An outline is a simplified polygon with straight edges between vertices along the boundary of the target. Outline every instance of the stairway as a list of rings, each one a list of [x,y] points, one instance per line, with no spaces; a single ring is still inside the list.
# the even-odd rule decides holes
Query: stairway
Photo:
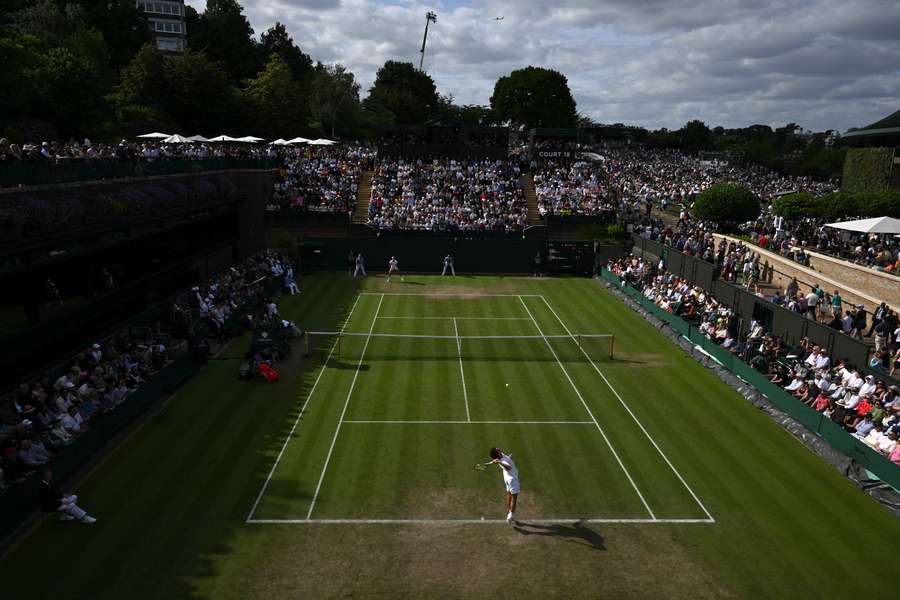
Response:
[[[371,195],[372,185],[372,180],[374,175],[374,171],[362,171],[360,181],[357,193],[357,201],[356,208],[353,215],[353,223],[364,224],[368,221],[368,209]]]
[[[525,195],[527,207],[527,219],[529,225],[539,225],[544,224],[539,211],[533,177],[531,174],[527,174],[522,177],[522,184]]]

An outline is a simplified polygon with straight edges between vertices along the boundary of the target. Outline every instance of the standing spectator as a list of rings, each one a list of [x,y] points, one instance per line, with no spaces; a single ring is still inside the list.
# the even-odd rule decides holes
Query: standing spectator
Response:
[[[366,272],[364,266],[364,257],[360,252],[355,259],[355,270],[353,274],[354,278],[360,275],[365,278]]]
[[[836,289],[831,297],[831,301],[830,302],[833,315],[839,318],[842,312],[842,299],[838,290]]]

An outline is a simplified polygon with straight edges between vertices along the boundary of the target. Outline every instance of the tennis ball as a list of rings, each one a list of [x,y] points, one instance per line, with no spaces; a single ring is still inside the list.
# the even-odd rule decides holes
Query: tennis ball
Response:
[[[511,384],[507,383],[504,385],[508,388],[510,385]]]

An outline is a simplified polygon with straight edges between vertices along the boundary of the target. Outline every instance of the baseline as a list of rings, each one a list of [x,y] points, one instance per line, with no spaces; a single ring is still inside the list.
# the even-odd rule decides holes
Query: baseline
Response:
[[[593,425],[594,421],[509,421],[487,420],[475,421],[471,420],[373,420],[344,420],[343,423],[358,424],[460,424],[467,425],[486,424],[549,425],[560,425],[564,424],[581,425]]]
[[[360,518],[336,519],[324,518],[322,519],[254,519],[246,522],[252,524],[304,524],[327,525],[366,525],[377,524],[400,525],[433,525],[437,526],[458,525],[509,525],[505,519],[366,519]],[[520,525],[526,526],[530,524],[539,525],[572,525],[588,523],[605,524],[712,524],[716,522],[712,519],[690,518],[655,518],[651,519],[643,518],[592,518],[562,518],[532,519],[519,521]]]
[[[618,392],[597,365],[591,358],[585,350],[579,346],[593,368],[612,392],[659,454],[710,520],[714,522],[714,518],[680,473],[672,463],[630,408],[624,401]],[[544,296],[540,295],[542,300],[570,337],[575,341],[575,337]]]

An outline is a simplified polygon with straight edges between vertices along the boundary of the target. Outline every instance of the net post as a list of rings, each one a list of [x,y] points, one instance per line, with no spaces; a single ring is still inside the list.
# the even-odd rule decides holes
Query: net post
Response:
[[[614,335],[610,335],[609,354],[610,361],[611,360],[613,360],[614,354]]]

